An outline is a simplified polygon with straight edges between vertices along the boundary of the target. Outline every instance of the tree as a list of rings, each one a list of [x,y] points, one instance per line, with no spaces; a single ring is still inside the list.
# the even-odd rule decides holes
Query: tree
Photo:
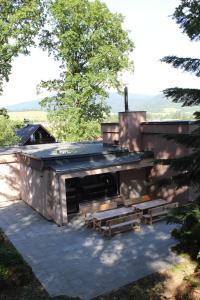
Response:
[[[42,2],[39,0],[1,0],[0,3],[0,94],[2,91],[4,81],[9,81],[9,76],[11,72],[12,66],[12,59],[20,54],[29,54],[29,47],[35,45],[35,41],[34,38],[37,34],[43,23],[45,16]]]
[[[0,147],[7,146],[16,145],[19,141],[18,137],[16,136],[15,129],[15,122],[14,122],[10,120],[8,122],[8,118],[6,116],[0,115]]]
[[[188,250],[192,250],[193,254],[197,255],[200,249],[200,178],[200,112],[196,112],[195,114],[197,128],[189,134],[169,134],[164,136],[169,140],[172,140],[192,150],[189,155],[180,158],[156,160],[158,164],[169,165],[174,172],[174,175],[169,178],[160,181],[158,185],[168,185],[172,184],[178,188],[186,185],[189,186],[195,190],[197,195],[192,205],[189,206],[178,211],[173,212],[169,218],[169,221],[181,224],[181,226],[173,231],[173,235],[180,241],[180,247]],[[177,7],[173,16],[180,28],[189,36],[191,40],[198,41],[200,40],[200,2],[193,0],[182,0],[179,6]],[[180,88],[176,87],[164,90],[164,95],[168,98],[172,99],[174,103],[182,103],[182,106],[191,106],[200,104],[200,89]],[[194,74],[195,76],[200,77],[200,58],[189,58],[191,57],[182,58],[174,56],[167,56],[162,59],[162,61],[172,65],[174,67]]]
[[[176,21],[176,22],[183,31],[183,32],[187,34],[191,40],[199,40],[200,38],[200,5],[199,0],[181,0],[181,4],[177,7],[173,16]]]
[[[4,116],[5,118],[9,119],[9,117],[7,109],[2,107],[0,110],[0,116]]]
[[[51,54],[60,62],[61,71],[60,78],[53,80],[41,83],[41,87],[46,89],[54,93],[54,97],[49,97],[44,99],[41,104],[48,109],[50,122],[56,129],[57,137],[61,140],[78,140],[94,138],[99,134],[98,128],[100,123],[109,112],[109,108],[106,103],[109,88],[114,88],[121,89],[122,85],[118,75],[124,70],[133,70],[133,65],[129,58],[129,54],[134,48],[133,42],[129,39],[128,32],[122,29],[123,17],[119,14],[115,14],[111,13],[106,5],[98,0],[91,1],[87,0],[54,0],[49,6],[48,29],[43,30],[41,37],[41,46]]]

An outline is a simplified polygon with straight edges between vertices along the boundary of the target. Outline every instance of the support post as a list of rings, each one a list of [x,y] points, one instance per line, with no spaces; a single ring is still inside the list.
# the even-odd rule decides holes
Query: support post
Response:
[[[60,198],[61,214],[61,221],[62,225],[66,225],[68,223],[67,208],[66,190],[65,183],[65,177],[61,175],[60,177],[59,175],[59,184]]]

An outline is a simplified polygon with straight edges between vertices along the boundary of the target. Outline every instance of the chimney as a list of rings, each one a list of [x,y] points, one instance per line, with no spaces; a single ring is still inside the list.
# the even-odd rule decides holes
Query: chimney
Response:
[[[23,120],[25,127],[29,125],[30,125],[30,120],[28,118],[24,118],[24,122]]]
[[[125,86],[124,91],[124,100],[125,108],[125,112],[128,112],[129,111],[128,104],[128,88],[129,87]]]
[[[146,111],[126,111],[126,105],[125,108],[125,112],[119,112],[119,145],[122,147],[126,148],[130,151],[132,152],[137,151],[142,151],[142,138],[140,126],[141,123],[146,121]]]

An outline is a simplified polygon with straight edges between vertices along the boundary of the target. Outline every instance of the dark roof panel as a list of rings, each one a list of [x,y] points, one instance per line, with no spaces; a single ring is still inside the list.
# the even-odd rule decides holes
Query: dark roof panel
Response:
[[[25,145],[28,140],[29,140],[32,134],[33,134],[40,128],[47,132],[49,135],[49,132],[40,124],[30,124],[22,128],[16,130],[16,133],[17,135],[20,139],[20,145]],[[53,137],[52,134],[51,136]]]
[[[127,164],[136,163],[142,160],[142,157],[138,154],[133,153],[129,153],[129,154],[116,157],[112,159],[98,159],[94,160],[94,159],[89,160],[77,161],[66,162],[58,161],[49,161],[49,162],[46,166],[47,169],[50,169],[57,173],[68,173],[81,171],[88,170],[103,168],[108,167],[117,166]]]
[[[16,131],[17,136],[20,138],[20,145],[24,145],[28,140],[33,133],[39,128],[42,126],[39,124],[30,124],[25,127],[18,129]]]
[[[81,157],[85,156],[98,155],[102,154],[102,155],[110,153],[128,152],[128,151],[117,146],[106,146],[101,142],[79,142],[75,143],[58,143],[34,145],[23,146],[22,151],[25,155],[39,159],[48,160],[48,159],[63,158]]]

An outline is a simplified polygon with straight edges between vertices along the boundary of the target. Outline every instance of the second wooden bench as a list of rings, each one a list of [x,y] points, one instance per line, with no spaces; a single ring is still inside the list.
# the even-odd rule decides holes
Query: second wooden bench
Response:
[[[138,212],[129,215],[113,219],[106,221],[106,224],[102,226],[101,227],[101,231],[106,235],[110,237],[111,235],[115,233],[119,233],[125,231],[133,229],[135,230],[136,229],[140,230],[140,225],[142,217],[142,212]]]
[[[144,223],[147,224],[147,223],[151,225],[154,221],[158,221],[166,217],[167,214],[169,213],[170,209],[176,208],[178,207],[178,203],[176,202],[172,203],[165,204],[161,206],[149,209],[148,210],[147,214],[144,214],[143,217]]]

